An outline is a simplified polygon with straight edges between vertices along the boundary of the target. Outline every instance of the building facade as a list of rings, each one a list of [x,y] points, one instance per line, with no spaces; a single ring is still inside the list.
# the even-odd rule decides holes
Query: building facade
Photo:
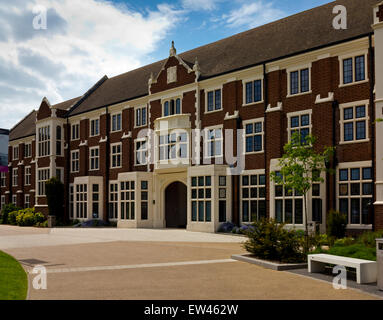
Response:
[[[326,146],[336,147],[335,155],[327,165],[337,173],[324,175],[324,183],[314,185],[308,198],[308,222],[316,222],[325,231],[327,213],[331,208],[347,213],[350,233],[383,228],[383,124],[374,122],[383,114],[383,3],[376,0],[345,0],[322,6],[178,55],[173,43],[167,59],[112,78],[105,76],[82,96],[52,106],[45,97],[38,110],[30,113],[10,131],[8,173],[1,174],[1,205],[12,202],[21,207],[33,207],[46,214],[45,181],[54,176],[59,177],[65,185],[65,213],[69,219],[103,219],[117,222],[119,228],[143,228],[185,227],[189,230],[215,232],[223,222],[230,221],[243,225],[261,217],[270,217],[296,228],[305,228],[303,196],[285,190],[271,181],[269,172],[278,171],[278,159],[283,155],[283,148],[294,132],[316,135],[318,152]],[[344,5],[350,26],[345,31],[333,28],[333,7],[337,4]]]

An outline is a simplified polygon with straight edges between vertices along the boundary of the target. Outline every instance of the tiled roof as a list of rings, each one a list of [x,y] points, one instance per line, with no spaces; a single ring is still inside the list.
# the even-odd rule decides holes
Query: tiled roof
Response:
[[[201,79],[208,78],[298,53],[369,34],[372,30],[371,26],[373,22],[373,6],[381,0],[338,0],[253,29],[207,45],[179,54],[184,61],[193,61],[198,57],[201,73]],[[152,72],[155,76],[167,60],[163,60],[106,80],[102,85],[69,114],[73,115],[142,96],[148,95],[148,80]],[[333,9],[335,5],[343,5],[347,8],[348,26],[347,30],[335,30],[332,23],[334,18]]]

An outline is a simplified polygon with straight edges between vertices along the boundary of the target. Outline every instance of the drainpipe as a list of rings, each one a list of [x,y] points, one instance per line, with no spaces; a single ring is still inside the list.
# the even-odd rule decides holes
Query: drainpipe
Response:
[[[374,54],[372,44],[372,33],[369,36],[369,51],[370,81],[370,105],[372,121],[375,121],[375,110],[374,97],[375,77]],[[373,130],[371,130],[372,155],[372,164],[373,178],[373,182],[375,185],[376,170],[376,166],[375,162],[376,156],[376,145],[375,126],[373,126]],[[376,194],[375,187],[373,187],[372,192],[373,200],[371,205],[372,225],[373,230],[375,230],[375,209],[374,204],[376,200]]]
[[[104,196],[106,196],[106,221],[109,222],[109,196],[108,198],[109,193],[109,189],[110,169],[110,123],[108,107],[106,107],[106,158],[106,170],[105,174],[106,182],[106,188],[105,186],[106,191],[106,193],[104,189]]]
[[[266,65],[264,62],[263,66],[264,86],[264,102],[265,106],[264,113],[264,129],[263,127],[264,133],[264,137],[265,137],[263,142],[264,144],[264,163],[265,173],[268,172],[267,163],[267,122],[266,120],[267,116],[267,112],[266,112],[269,101],[268,90],[268,79],[266,69]],[[267,198],[269,198],[269,194],[266,194],[266,211],[267,211]],[[266,188],[269,183],[269,180],[266,176]],[[267,216],[267,212],[266,212],[266,216]],[[269,215],[270,217],[270,213],[269,211]],[[269,209],[270,211],[270,206]]]
[[[337,149],[335,149],[332,159],[332,170],[336,173],[334,174],[333,175],[333,200],[332,207],[335,211],[336,209],[336,204],[337,198],[336,200],[337,191],[336,193],[337,187],[337,180],[336,169],[338,164],[337,153]],[[332,104],[332,120],[333,118],[332,125],[332,147],[336,148],[336,113],[339,107],[339,104],[337,100],[334,100]],[[329,173],[328,176],[329,178]]]
[[[67,210],[66,211],[67,213],[65,217],[65,221],[68,217],[68,221],[70,219],[69,212],[70,203],[69,205],[70,197],[70,138],[70,130],[69,119],[67,116],[66,122],[67,126],[66,131],[67,140],[66,159],[65,163],[66,169],[65,167],[67,185],[66,183],[66,196],[67,194],[66,201],[66,206]]]

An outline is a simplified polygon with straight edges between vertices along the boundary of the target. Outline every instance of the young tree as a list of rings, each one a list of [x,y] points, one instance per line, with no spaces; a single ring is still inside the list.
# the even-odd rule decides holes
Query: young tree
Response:
[[[46,184],[45,189],[45,193],[47,198],[47,202],[49,211],[49,215],[54,216],[59,219],[63,219],[64,191],[64,186],[62,182],[58,179],[54,177],[47,181]]]
[[[307,196],[314,183],[323,183],[324,179],[320,176],[322,172],[331,172],[331,170],[326,168],[326,163],[328,163],[334,151],[334,147],[325,147],[323,151],[318,153],[314,149],[316,138],[311,135],[304,137],[298,132],[295,132],[292,136],[290,141],[284,147],[284,154],[279,161],[280,172],[270,172],[271,179],[277,184],[281,185],[289,192],[293,192],[293,190],[299,194],[303,195],[305,211],[305,241],[304,252],[307,253],[309,249],[308,224]]]

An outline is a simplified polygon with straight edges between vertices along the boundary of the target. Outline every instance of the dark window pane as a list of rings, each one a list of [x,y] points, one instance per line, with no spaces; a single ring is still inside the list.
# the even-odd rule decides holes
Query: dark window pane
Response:
[[[219,186],[226,186],[226,176],[220,176],[219,179]]]
[[[320,196],[320,185],[318,184],[314,184],[312,187],[312,196]]]
[[[351,199],[351,224],[360,224],[360,199]]]
[[[372,178],[372,168],[363,168],[363,180],[371,180]]]
[[[258,202],[256,201],[252,201],[250,202],[251,216],[251,222],[254,222],[258,220],[257,211]]]
[[[251,185],[253,185],[253,186],[258,184],[257,181],[257,175],[253,175],[249,177],[251,178],[250,179]]]
[[[372,195],[373,189],[373,184],[371,183],[363,183],[363,195]]]
[[[211,221],[211,203],[210,201],[206,201],[205,206],[206,204],[206,221],[209,222]]]
[[[226,201],[222,200],[220,200],[219,203],[219,222],[226,222]]]
[[[197,178],[196,177],[192,177],[192,186],[197,186]]]
[[[344,84],[352,83],[353,81],[353,60],[354,59],[351,58],[343,60],[343,78]]]
[[[370,224],[372,223],[371,218],[371,214],[370,210],[372,201],[372,199],[362,199],[362,224]]]
[[[246,151],[247,153],[255,151],[254,150],[254,137],[252,136],[248,137],[246,137]]]
[[[258,135],[254,136],[254,150],[255,152],[260,151],[262,151],[262,137],[261,135]]]
[[[351,180],[360,180],[360,169],[358,168],[354,169],[351,169]]]
[[[297,94],[299,91],[298,75],[298,71],[295,71],[290,73],[290,81],[291,91],[290,89],[291,94]]]
[[[204,202],[202,201],[201,200],[198,204],[199,208],[198,213],[198,220],[200,221],[204,221]]]
[[[197,221],[197,203],[198,202],[194,201],[192,203],[192,221]]]
[[[215,110],[217,110],[221,109],[221,90],[216,90],[215,93]]]
[[[351,186],[351,195],[360,195],[360,184],[358,183],[352,183]]]
[[[296,117],[291,117],[291,128],[294,128],[299,127],[299,116],[294,116]]]
[[[361,81],[365,80],[365,56],[363,55],[364,56],[359,56],[355,58],[355,80],[357,81]]]
[[[340,177],[340,181],[348,181],[348,169],[341,169],[339,172]]]
[[[203,177],[198,177],[198,186],[204,186],[204,177],[202,176]]]
[[[262,200],[258,202],[259,207],[258,208],[258,213],[259,219],[267,218],[266,217],[266,201]]]
[[[275,218],[278,223],[282,223],[283,221],[283,200],[276,200],[275,203]]]
[[[192,199],[196,199],[197,197],[197,189],[192,189]]]
[[[260,175],[259,178],[259,185],[265,185],[266,183],[266,176],[264,175]]]
[[[344,126],[344,141],[350,141],[354,140],[353,123],[345,123]]]
[[[146,202],[141,202],[141,220],[147,220],[148,218],[148,203]]]
[[[301,70],[301,92],[308,92],[309,90],[309,69],[303,69],[305,70]]]
[[[366,122],[364,121],[358,121],[356,124],[356,138],[357,140],[361,140],[366,139]]]
[[[246,83],[246,103],[248,104],[253,102],[253,89],[252,82],[248,82],[250,83]]]
[[[206,184],[204,185],[209,186],[211,186],[211,176],[206,176],[205,180],[206,178]]]
[[[211,197],[211,189],[209,188],[207,188],[205,192],[205,198],[210,199]]]
[[[295,224],[302,224],[303,222],[303,200],[301,199],[296,199],[295,202]]]
[[[356,108],[356,118],[364,118],[366,115],[366,107],[364,106],[360,106]]]
[[[322,200],[320,199],[313,199],[312,201],[313,221],[316,221],[322,223]]]
[[[259,198],[265,198],[266,196],[266,188],[259,188]]]
[[[340,199],[339,206],[339,210],[340,212],[348,215],[348,199]]]
[[[283,187],[281,186],[276,186],[275,189],[275,196],[278,197],[282,197],[283,195]]]
[[[285,223],[291,224],[293,220],[292,218],[293,216],[293,200],[285,200]]]
[[[258,192],[257,193],[257,188],[251,188],[251,198],[257,198]]]
[[[301,126],[308,126],[310,123],[310,116],[308,115],[302,115],[301,118]]]
[[[247,222],[249,222],[249,202],[247,201],[243,201],[242,204],[242,221]]]
[[[339,187],[339,195],[342,196],[347,196],[348,194],[348,184],[340,184]]]
[[[255,81],[254,82],[254,102],[257,102],[262,100],[262,84],[261,80],[257,80]]]
[[[214,105],[214,96],[213,94],[215,93],[211,92],[208,92],[208,99],[207,97],[208,103],[208,111],[213,111]]]
[[[249,185],[249,176],[242,176],[242,185],[245,186]]]
[[[249,198],[249,189],[247,188],[243,188],[242,191],[242,198],[247,199],[245,198]]]
[[[350,108],[345,108],[344,111],[344,120],[350,120],[354,118],[353,113],[353,109],[352,107]]]

